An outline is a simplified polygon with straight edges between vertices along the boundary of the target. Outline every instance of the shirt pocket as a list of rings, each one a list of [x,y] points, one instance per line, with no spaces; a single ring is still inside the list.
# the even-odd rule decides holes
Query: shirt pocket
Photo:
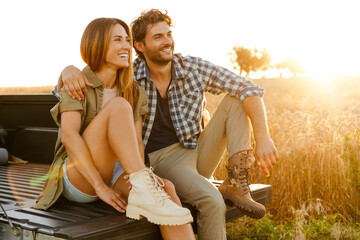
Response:
[[[201,103],[202,96],[201,98],[201,93],[198,91],[194,91],[185,95],[181,98],[179,99],[179,103],[180,107],[184,108],[189,107],[189,106],[194,104],[200,101]]]
[[[193,120],[197,120],[200,118],[201,114],[200,114],[202,107],[202,95],[200,91],[195,91],[188,93],[181,98],[179,100],[179,104],[181,112],[182,112],[186,119]]]

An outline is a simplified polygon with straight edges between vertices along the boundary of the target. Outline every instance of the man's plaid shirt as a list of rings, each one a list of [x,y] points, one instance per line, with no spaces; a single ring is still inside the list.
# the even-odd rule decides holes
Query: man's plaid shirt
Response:
[[[263,96],[265,90],[260,88],[246,78],[238,75],[226,69],[196,57],[188,56],[182,56],[179,54],[175,54],[173,62],[172,79],[168,88],[167,94],[169,101],[170,114],[175,131],[180,142],[184,147],[191,148],[195,148],[197,144],[197,139],[201,131],[201,127],[203,104],[205,91],[212,93],[217,95],[224,92],[236,97],[242,101],[247,97],[252,96]],[[149,76],[147,66],[145,61],[138,58],[134,63],[134,77],[138,84],[145,89],[148,96],[148,102],[149,112],[143,124],[143,143],[146,146],[148,140],[152,129],[155,117],[157,102],[157,93],[156,88]]]

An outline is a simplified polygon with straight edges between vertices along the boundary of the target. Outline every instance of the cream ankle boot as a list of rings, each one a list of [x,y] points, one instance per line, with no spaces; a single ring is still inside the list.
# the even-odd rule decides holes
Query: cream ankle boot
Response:
[[[192,215],[188,209],[181,207],[174,203],[163,189],[164,184],[162,180],[152,172],[152,169],[145,168],[129,175],[129,180],[132,185],[132,189],[130,190],[126,212],[127,217],[138,220],[145,216],[152,223],[160,225],[181,225],[193,222]]]

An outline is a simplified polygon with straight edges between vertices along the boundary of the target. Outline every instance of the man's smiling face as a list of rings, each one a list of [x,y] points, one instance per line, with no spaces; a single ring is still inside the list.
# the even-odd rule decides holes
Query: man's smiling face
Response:
[[[148,25],[147,32],[143,42],[143,53],[147,61],[151,61],[158,64],[165,65],[172,61],[174,54],[173,55],[174,49],[174,41],[170,27],[165,21]]]

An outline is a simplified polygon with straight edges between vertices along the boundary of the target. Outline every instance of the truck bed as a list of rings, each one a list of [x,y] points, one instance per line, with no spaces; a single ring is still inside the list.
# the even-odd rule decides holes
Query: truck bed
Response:
[[[38,238],[49,236],[66,239],[162,239],[157,226],[148,222],[144,219],[139,221],[132,220],[125,217],[125,214],[117,212],[116,210],[101,201],[89,204],[81,204],[68,201],[64,199],[46,211],[34,209],[35,199],[41,191],[43,184],[49,165],[43,164],[30,164],[0,166],[0,201],[14,225],[22,232],[22,235],[29,234],[34,231],[38,234]],[[263,204],[269,203],[270,198],[269,194],[270,186],[257,184],[251,185],[254,199]],[[7,218],[0,210],[0,228],[6,229],[4,235],[4,230],[0,232],[0,239],[3,237],[14,237],[11,233]],[[230,221],[243,215],[241,211],[233,207],[229,207],[227,214],[227,221]],[[189,207],[195,215],[195,210]]]
[[[75,203],[62,199],[46,211],[34,209],[35,200],[41,191],[48,170],[53,157],[53,151],[57,133],[57,129],[50,116],[49,110],[58,100],[52,96],[48,95],[24,95],[0,96],[0,125],[4,126],[8,134],[6,138],[7,142],[5,146],[12,154],[30,162],[26,164],[10,164],[0,167],[0,202],[4,207],[6,214],[0,209],[0,239],[30,240],[35,239],[89,239],[100,240],[111,239],[162,239],[157,225],[148,222],[144,219],[138,221],[126,218],[125,214],[118,212],[110,206],[101,201],[88,204]],[[271,201],[271,185],[253,184],[251,188],[254,200],[265,205]],[[231,221],[243,215],[241,211],[233,207],[228,207],[226,218]],[[194,217],[193,227],[196,233],[196,210],[190,206],[185,206],[190,209]],[[6,213],[18,231],[14,233],[11,228]],[[214,181],[214,185],[219,185],[222,181]]]

